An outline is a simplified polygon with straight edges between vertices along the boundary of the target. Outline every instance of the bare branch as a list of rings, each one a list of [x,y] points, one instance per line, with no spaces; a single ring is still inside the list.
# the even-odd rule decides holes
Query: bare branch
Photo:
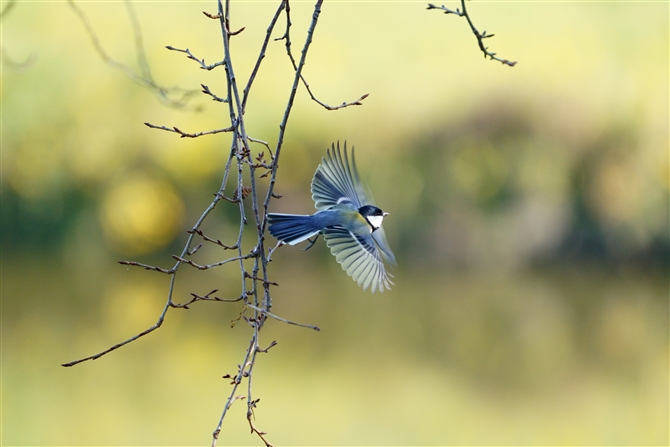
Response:
[[[37,55],[34,53],[29,55],[24,61],[20,62],[16,61],[9,56],[7,51],[4,46],[0,46],[1,50],[0,52],[3,64],[17,71],[21,72],[29,68],[37,59]],[[16,4],[16,0],[9,0],[5,5],[0,12],[0,20],[4,19],[7,14],[12,11]]]
[[[268,143],[262,140],[257,139],[250,137],[248,137],[248,140],[251,142],[257,143],[262,145],[265,146],[270,154],[271,158],[274,159],[274,155]]]
[[[265,315],[274,319],[285,323],[291,325],[312,329],[316,331],[320,331],[320,328],[316,326],[302,323],[300,323],[285,319],[274,314],[270,312],[266,311],[251,304],[247,303],[246,302],[246,306],[261,313],[261,315]]]
[[[212,97],[213,100],[218,102],[227,103],[228,101],[227,99],[221,98],[211,92],[211,91],[207,85],[201,84],[202,89],[203,87],[202,93],[204,93]]]
[[[179,134],[183,138],[195,138],[206,135],[215,134],[226,132],[230,132],[234,131],[234,127],[230,127],[222,129],[218,129],[207,131],[200,132],[196,133],[187,133],[183,131],[176,127],[169,128],[165,126],[160,126],[145,122],[144,124],[148,127],[155,129],[163,130]]]
[[[265,54],[271,34],[282,11],[285,7],[288,8],[288,1],[281,1],[279,6],[266,31],[266,35],[260,50],[259,55],[250,75],[248,82],[243,91],[243,98],[241,107],[243,115],[246,108],[246,104],[251,88],[262,62],[265,57]]]
[[[280,241],[278,241],[274,248],[272,248],[268,250],[267,261],[268,263],[272,261],[271,257],[275,252],[278,248],[284,245],[284,243]]]
[[[238,399],[235,395],[237,388],[241,382],[244,374],[244,368],[243,366],[239,368],[239,372],[232,382],[233,387],[225,405],[218,425],[212,435],[212,447],[215,447],[216,445],[223,421],[232,403]],[[246,365],[253,352],[255,352],[255,348],[258,344],[255,335],[251,340],[242,365]]]
[[[187,264],[200,270],[205,270],[224,265],[228,263],[233,261],[237,261],[241,259],[248,259],[256,256],[252,254],[244,256],[240,256],[226,259],[215,263],[204,265],[200,265],[190,260],[176,255],[172,255],[172,258],[181,262]]]
[[[219,66],[224,65],[225,61],[220,61],[213,64],[209,65],[205,63],[204,59],[198,59],[192,54],[188,48],[182,49],[176,48],[169,45],[165,47],[169,50],[184,53],[186,54],[188,59],[196,61],[201,67],[201,68],[209,71]]]
[[[137,266],[142,267],[147,270],[152,270],[157,271],[168,274],[174,274],[175,270],[173,269],[165,269],[155,266],[144,264],[138,262],[121,260],[122,261],[118,261],[118,263],[124,265]]]
[[[95,360],[142,337],[150,333],[159,328],[162,324],[165,318],[165,316],[169,308],[169,303],[164,308],[157,321],[154,325],[138,334],[105,350],[94,355],[77,360],[62,364],[61,366],[66,367],[70,367],[83,362],[90,360]]]
[[[238,30],[233,32],[229,31],[228,30],[228,35],[231,36],[235,36],[239,34],[245,30],[246,28],[247,27],[243,27]]]
[[[228,407],[230,408],[235,401],[239,400],[243,400],[247,397],[242,395],[237,395],[231,400],[233,401],[228,402]]]
[[[154,325],[142,332],[97,354],[78,360],[62,364],[62,366],[68,367],[73,366],[82,362],[99,358],[158,329],[162,324],[169,308],[178,306],[174,305],[172,299],[177,271],[182,261],[177,261],[177,264],[171,269],[163,272],[166,273],[171,273],[170,283],[166,303],[157,321]],[[181,255],[182,259],[190,251],[190,247],[195,233],[205,219],[223,197],[221,194],[216,194],[214,199],[203,213],[194,226],[186,242]],[[162,271],[165,269],[129,261],[122,261],[123,264],[140,266],[152,270]],[[225,185],[228,175],[228,169],[225,170],[223,184]]]
[[[317,0],[303,50],[300,63],[296,69],[296,74],[280,129],[280,136],[271,166],[272,178],[269,191],[264,204],[264,212],[260,215],[255,180],[255,166],[251,161],[251,153],[248,146],[250,140],[246,132],[244,120],[244,110],[248,89],[240,99],[230,55],[229,42],[228,38],[230,1],[226,0],[226,7],[224,11],[222,1],[218,0],[218,13],[223,35],[225,67],[228,79],[228,96],[231,100],[229,107],[231,121],[237,125],[230,154],[236,154],[238,169],[238,179],[237,190],[242,191],[242,172],[243,160],[247,159],[250,172],[251,186],[252,208],[258,234],[257,245],[253,252],[258,254],[254,261],[254,265],[251,275],[240,265],[243,280],[242,291],[253,299],[253,304],[246,302],[257,314],[254,318],[244,318],[254,329],[254,334],[250,342],[243,365],[249,364],[248,376],[248,415],[252,411],[252,407],[257,401],[252,400],[252,372],[257,352],[259,332],[266,317],[270,315],[271,301],[269,287],[273,282],[268,280],[267,263],[264,246],[264,235],[267,206],[270,199],[275,196],[272,192],[285,128],[294,101],[299,79],[322,5],[322,0]],[[244,368],[241,368],[217,426],[212,435],[212,446],[216,445],[222,424],[241,378]],[[262,59],[269,37],[276,22],[276,17],[271,23],[254,70],[248,84],[249,88]],[[242,201],[239,200],[241,220],[239,246],[243,227],[246,222]],[[263,286],[263,295],[262,308],[260,307],[257,284],[259,281]],[[246,289],[244,278],[252,278],[251,291]],[[254,430],[268,446],[268,444],[262,432]],[[281,5],[274,17],[281,13]],[[288,7],[288,0],[281,2]],[[258,276],[262,268],[262,279]],[[253,431],[256,426],[250,425]]]
[[[503,64],[511,67],[515,66],[517,62],[497,57],[495,53],[491,52],[484,44],[484,39],[489,38],[494,36],[494,34],[487,34],[486,31],[480,33],[473,23],[466,9],[465,0],[461,0],[462,12],[458,8],[454,10],[447,8],[443,5],[439,6],[429,3],[427,9],[430,10],[435,9],[443,11],[446,14],[453,14],[461,17],[465,17],[473,33],[477,39],[478,45],[480,49],[483,53],[485,58],[488,57],[492,60],[495,60]]]
[[[205,235],[202,231],[202,230],[197,229],[194,229],[186,231],[190,234],[194,233],[197,234],[202,237],[205,241],[213,243],[222,247],[227,250],[232,249],[237,249],[239,245],[235,245],[231,246],[222,243],[220,239],[215,240]]]
[[[9,0],[5,5],[0,12],[0,19],[4,18],[6,14],[10,12],[15,6],[16,4],[16,0]]]
[[[256,281],[262,282],[262,283],[270,285],[279,286],[279,284],[275,282],[265,279],[259,278],[246,272],[245,273],[245,277],[253,280]]]
[[[370,95],[366,93],[356,100],[351,102],[344,102],[337,106],[331,106],[319,100],[313,93],[304,76],[301,73],[299,76],[305,87],[311,99],[326,109],[331,111],[355,105],[362,105],[362,101]],[[290,29],[291,25],[290,16],[290,9],[287,5],[286,11],[287,23],[285,34],[276,40],[285,40],[285,45],[288,56],[296,72],[299,70],[291,50]]]
[[[219,19],[222,17],[218,14],[214,14],[216,15],[206,12],[207,11],[202,11],[204,15],[211,19]]]
[[[212,297],[211,294],[215,293],[219,290],[216,289],[205,295],[199,295],[191,292],[192,299],[187,302],[179,304],[180,303],[171,303],[171,307],[178,308],[189,309],[189,305],[198,301],[204,301],[227,302],[239,302],[245,298],[244,294],[237,298],[228,299],[222,298],[216,296]]]
[[[266,447],[275,447],[264,437],[268,434],[265,432],[263,432],[258,429],[253,422],[253,414],[250,410],[247,414],[247,419],[249,423],[251,429],[251,433],[256,433],[264,443]],[[250,401],[250,405],[254,405],[259,401],[257,400],[252,404]]]
[[[270,345],[266,348],[265,349],[257,348],[257,352],[260,353],[268,353],[269,350],[273,347],[277,345],[277,342],[273,340]]]
[[[437,9],[444,11],[445,14],[452,14],[456,15],[460,17],[464,16],[464,15],[458,8],[455,10],[450,9],[445,7],[444,5],[438,6],[429,3],[427,8],[428,10]]]
[[[192,249],[188,250],[186,254],[189,256],[191,256],[195,254],[201,247],[202,249],[203,244],[201,243]]]
[[[7,66],[19,72],[23,72],[32,66],[37,60],[37,54],[35,53],[30,54],[25,60],[19,62],[11,58],[8,54],[7,50],[2,45],[2,62]]]
[[[225,200],[232,203],[238,203],[239,201],[235,199],[226,196],[221,192],[219,192],[214,195],[218,196],[221,199]],[[237,245],[235,245],[234,248],[237,248]]]
[[[273,161],[273,167],[270,181],[267,193],[263,205],[264,211],[261,231],[264,232],[267,221],[267,213],[270,202],[272,198],[281,198],[281,196],[274,193],[274,188],[276,181],[277,170],[287,124],[301,77],[302,70],[305,64],[307,53],[312,41],[315,27],[320,13],[323,0],[317,0],[311,22],[301,54],[301,58],[297,66],[293,84],[287,105],[280,126],[280,130],[278,138],[277,147]],[[287,7],[287,31],[286,35],[287,43],[287,48],[290,48],[290,40],[288,37],[288,28],[290,24]]]
[[[184,108],[192,96],[197,93],[197,90],[192,90],[175,87],[165,87],[160,85],[154,80],[149,68],[144,52],[140,28],[132,5],[128,0],[125,2],[129,17],[131,22],[138,60],[143,72],[139,74],[126,65],[108,55],[108,54],[102,45],[87,16],[77,5],[73,0],[67,0],[69,5],[82,22],[95,50],[104,62],[123,73],[134,82],[154,92],[162,102],[171,107],[180,108]],[[170,95],[178,95],[177,99],[172,99]]]
[[[301,76],[301,79],[303,82],[311,99],[323,107],[327,110],[331,111],[336,110],[347,107],[357,105],[362,105],[362,101],[368,97],[370,93],[366,93],[356,100],[351,102],[343,102],[342,104],[335,106],[331,106],[321,101],[317,98],[315,96],[312,92],[310,86],[305,79],[304,76]]]

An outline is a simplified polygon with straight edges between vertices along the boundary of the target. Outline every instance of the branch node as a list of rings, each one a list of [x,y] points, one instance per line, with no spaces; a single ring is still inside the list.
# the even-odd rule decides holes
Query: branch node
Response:
[[[277,345],[277,343],[276,341],[272,341],[268,347],[264,349],[258,348],[257,346],[256,350],[257,352],[262,353],[266,353],[273,347]]]
[[[161,272],[161,273],[172,274],[174,273],[174,269],[165,269],[155,266],[141,263],[133,261],[129,261],[121,260],[117,263],[124,265],[137,266],[142,267],[146,270],[151,270]]]
[[[461,0],[462,12],[458,9],[454,10],[447,8],[443,5],[439,6],[429,3],[427,9],[429,10],[436,9],[441,10],[446,14],[453,14],[461,17],[465,17],[470,27],[472,32],[476,38],[480,49],[483,52],[485,60],[488,56],[491,60],[495,60],[505,65],[512,67],[516,65],[517,61],[511,61],[497,57],[495,53],[489,51],[487,47],[483,43],[483,39],[489,38],[494,36],[494,34],[487,34],[485,29],[482,34],[478,31],[471,19],[466,9],[465,0]]]
[[[252,279],[252,280],[261,282],[265,285],[270,285],[279,286],[279,284],[275,282],[267,280],[265,280],[256,276],[254,276],[245,271],[244,274],[245,278]]]
[[[207,85],[203,84],[201,84],[202,89],[202,93],[206,94],[212,97],[212,100],[219,102],[226,103],[228,103],[228,100],[220,97],[211,92],[211,91]]]
[[[203,14],[207,17],[211,19],[218,19],[222,18],[222,15],[220,14],[212,14],[205,11],[202,11]]]

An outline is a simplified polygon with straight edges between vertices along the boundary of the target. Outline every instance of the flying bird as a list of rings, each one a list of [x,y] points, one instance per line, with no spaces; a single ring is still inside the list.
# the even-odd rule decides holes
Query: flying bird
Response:
[[[384,261],[392,265],[397,265],[382,228],[382,221],[388,214],[375,206],[371,196],[363,186],[359,178],[352,147],[350,164],[345,141],[343,152],[337,143],[337,147],[333,145],[317,168],[311,184],[311,191],[317,212],[312,215],[301,215],[272,213],[268,213],[269,232],[281,242],[292,245],[309,240],[310,244],[305,250],[314,244],[319,235],[323,235],[327,245],[338,262],[350,277],[366,291],[369,287],[373,293],[378,290],[382,292],[393,284],[390,277],[394,276],[387,272]]]

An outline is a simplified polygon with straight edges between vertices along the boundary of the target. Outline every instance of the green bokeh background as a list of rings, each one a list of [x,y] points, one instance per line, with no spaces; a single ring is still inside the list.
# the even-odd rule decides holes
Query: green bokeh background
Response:
[[[340,139],[356,146],[359,168],[388,217],[383,224],[398,259],[394,289],[381,295],[362,292],[341,270],[322,242],[306,253],[293,246],[279,249],[271,266],[276,314],[322,327],[320,333],[269,321],[260,344],[279,343],[259,360],[255,372],[256,422],[276,444],[311,445],[668,445],[669,91],[669,7],[667,2],[470,2],[468,8],[478,28],[497,35],[486,43],[501,56],[520,62],[513,68],[483,59],[464,20],[425,9],[425,2],[325,2],[304,73],[319,99],[333,105],[370,93],[363,105],[330,113],[311,101],[303,88],[299,89],[282,156],[273,212],[313,212],[308,182],[327,146]],[[173,109],[102,61],[68,3],[21,1],[2,17],[2,445],[207,445],[230,388],[221,375],[236,372],[251,332],[243,323],[231,328],[242,307],[201,302],[187,311],[172,310],[159,331],[101,359],[65,369],[59,364],[97,352],[152,325],[164,304],[168,283],[163,275],[117,265],[121,258],[169,267],[189,229],[218,189],[231,137],[225,134],[189,139],[144,127],[144,121],[194,132],[226,126],[227,108],[198,94],[184,111]],[[211,64],[221,57],[221,38],[217,23],[201,15],[216,8],[213,2],[144,2],[135,4],[150,67],[157,82],[196,90],[202,82],[223,97],[225,81],[222,69],[206,72],[165,45],[188,48]],[[253,137],[275,144],[293,73],[282,42],[271,42],[247,107],[247,129]],[[247,28],[232,40],[237,79],[247,80],[276,2],[232,2],[232,29]],[[130,22],[123,3],[80,3],[111,57],[137,68]],[[236,296],[239,272],[232,266],[204,272],[182,270],[175,295],[181,299],[216,288],[225,296]],[[245,405],[237,402],[225,422],[219,445],[259,445],[245,421]],[[222,203],[205,224],[205,233],[233,244],[239,222],[234,205]],[[309,2],[293,2],[293,47],[297,55],[313,8]],[[215,262],[224,254],[209,246],[198,254],[200,262]]]

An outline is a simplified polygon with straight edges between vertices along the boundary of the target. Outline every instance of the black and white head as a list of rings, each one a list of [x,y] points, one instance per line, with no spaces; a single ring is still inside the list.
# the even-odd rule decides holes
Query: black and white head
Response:
[[[389,214],[384,212],[380,208],[370,205],[365,205],[360,207],[358,211],[366,220],[370,226],[373,232],[379,228],[382,224],[383,218]]]

